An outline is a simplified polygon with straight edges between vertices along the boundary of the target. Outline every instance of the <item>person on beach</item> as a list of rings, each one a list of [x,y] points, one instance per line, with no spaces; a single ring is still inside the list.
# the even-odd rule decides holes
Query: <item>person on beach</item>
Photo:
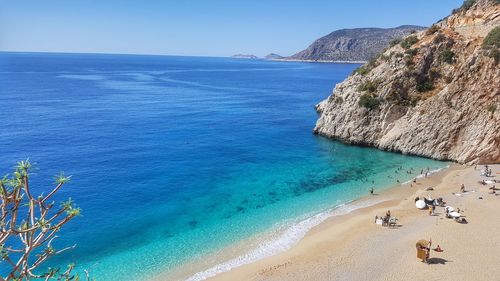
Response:
[[[373,186],[370,190],[370,194],[373,195],[374,195],[374,190]]]
[[[434,251],[438,252],[442,252],[445,251],[441,249],[439,245],[437,245],[437,246],[434,250]]]
[[[461,193],[464,193],[465,192],[465,188],[464,184],[462,184],[460,190]]]

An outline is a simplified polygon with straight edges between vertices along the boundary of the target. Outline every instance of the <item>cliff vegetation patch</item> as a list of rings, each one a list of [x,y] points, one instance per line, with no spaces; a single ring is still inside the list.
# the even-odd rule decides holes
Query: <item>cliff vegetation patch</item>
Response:
[[[366,94],[361,95],[360,100],[359,98],[358,104],[359,106],[367,108],[371,110],[374,109],[378,108],[381,102],[380,98],[374,96],[370,94],[364,93]]]
[[[483,41],[482,48],[486,51],[487,55],[495,60],[495,65],[496,63],[497,65],[500,60],[500,26],[497,26],[489,32],[487,36],[485,37]]]
[[[417,37],[415,36],[409,36],[402,41],[401,41],[400,45],[405,49],[409,49],[415,44],[419,41]]]
[[[447,62],[445,63],[451,64],[455,62],[455,54],[452,50],[448,49],[444,50],[440,53],[440,58],[442,62]]]

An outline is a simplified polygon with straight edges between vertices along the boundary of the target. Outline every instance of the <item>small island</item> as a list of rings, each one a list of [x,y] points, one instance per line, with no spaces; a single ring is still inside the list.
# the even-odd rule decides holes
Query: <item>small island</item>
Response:
[[[254,55],[250,54],[236,54],[232,56],[231,57],[231,58],[246,59],[258,59],[258,57]]]

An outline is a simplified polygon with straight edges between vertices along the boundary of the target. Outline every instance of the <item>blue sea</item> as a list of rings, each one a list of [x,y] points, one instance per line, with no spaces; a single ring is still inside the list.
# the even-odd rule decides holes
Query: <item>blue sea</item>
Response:
[[[415,176],[397,170],[441,169],[446,163],[367,148],[347,145],[311,134],[317,118],[314,105],[329,96],[335,84],[346,78],[359,65],[308,63],[198,57],[86,54],[0,53],[0,173],[8,174],[17,161],[28,158],[35,163],[30,185],[38,192],[46,192],[54,183],[53,176],[62,171],[73,177],[55,198],[60,201],[70,197],[82,208],[82,215],[69,223],[53,246],[61,248],[76,243],[75,249],[50,261],[51,266],[74,262],[79,269],[87,268],[97,280],[141,280],[179,270],[189,264],[206,263],[206,267],[190,280],[199,280],[224,270],[289,248],[323,218],[352,205],[346,204],[367,194],[373,183],[377,191]],[[217,260],[212,257],[242,241],[253,241],[237,260]]]

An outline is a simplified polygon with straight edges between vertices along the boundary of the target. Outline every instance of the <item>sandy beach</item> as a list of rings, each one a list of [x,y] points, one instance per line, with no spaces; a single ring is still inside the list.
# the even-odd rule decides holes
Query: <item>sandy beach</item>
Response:
[[[500,227],[499,211],[500,207],[500,196],[489,194],[492,184],[482,185],[477,181],[500,179],[500,165],[489,166],[493,170],[491,178],[480,176],[482,166],[475,168],[454,164],[449,168],[424,179],[419,179],[416,184],[401,185],[374,196],[383,197],[384,202],[367,208],[359,209],[346,215],[333,217],[314,228],[295,246],[290,250],[254,263],[242,266],[216,276],[208,280],[383,280],[498,280],[500,269],[497,265],[497,254],[500,249],[500,237],[497,232]],[[469,224],[461,224],[445,217],[443,207],[436,207],[436,214],[431,216],[427,210],[420,210],[415,207],[414,197],[430,196],[434,198],[443,197],[449,206],[460,209]],[[433,247],[440,245],[444,252],[431,251],[429,265],[416,258],[415,242],[421,239],[432,239]],[[375,215],[382,216],[389,209],[392,215],[399,219],[397,227],[388,228],[374,223]],[[460,193],[461,184],[465,185],[466,193],[458,195],[451,193]],[[435,190],[427,191],[430,186]],[[361,200],[369,200],[370,196]]]

